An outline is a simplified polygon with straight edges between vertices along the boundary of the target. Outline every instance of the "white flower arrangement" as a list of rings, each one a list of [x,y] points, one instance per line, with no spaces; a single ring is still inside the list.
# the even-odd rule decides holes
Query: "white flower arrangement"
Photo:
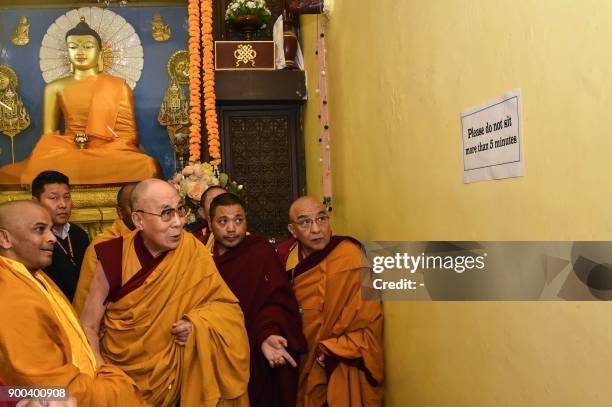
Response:
[[[216,173],[215,168],[210,164],[206,162],[202,163],[198,162],[187,166],[175,174],[168,182],[175,187],[181,197],[184,201],[188,209],[186,222],[188,226],[198,221],[198,213],[197,211],[202,194],[211,186],[220,186],[232,193],[244,199],[245,198],[243,186],[234,181],[231,181],[226,173]]]
[[[255,15],[259,17],[263,23],[267,23],[271,17],[271,13],[267,5],[265,0],[232,0],[228,5],[225,15],[225,20],[230,21],[235,20],[237,17],[245,15]]]

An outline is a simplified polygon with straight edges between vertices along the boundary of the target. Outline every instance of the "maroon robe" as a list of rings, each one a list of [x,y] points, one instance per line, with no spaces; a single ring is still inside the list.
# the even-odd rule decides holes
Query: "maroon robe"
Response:
[[[17,403],[18,402],[1,401],[0,399],[0,407],[15,407]],[[2,381],[0,378],[0,386],[6,386]],[[6,393],[5,394],[6,396]]]
[[[291,251],[294,249],[297,243],[298,248],[298,254],[299,262],[297,266],[290,270],[285,271],[290,274],[291,281],[298,276],[303,273],[314,267],[324,260],[342,241],[347,240],[352,242],[359,247],[363,247],[360,241],[350,236],[331,236],[328,244],[321,250],[311,253],[308,257],[304,258],[302,254],[302,246],[300,242],[293,238],[291,238],[280,243],[277,250],[277,255],[282,264],[283,268],[286,264]]]
[[[211,233],[209,228],[207,227],[207,223],[204,219],[189,233],[191,233],[200,241],[205,245],[207,244],[209,238]]]
[[[271,368],[261,351],[261,344],[270,335],[279,335],[287,339],[288,351],[297,362],[301,353],[306,353],[306,342],[301,329],[301,320],[296,299],[289,285],[289,281],[277,257],[275,250],[265,238],[252,234],[247,236],[238,246],[229,250],[221,256],[214,254],[213,258],[221,275],[239,301],[243,312],[251,350],[249,391],[250,405],[254,407],[273,407],[277,406],[294,407],[296,402],[298,375],[298,368],[293,368],[287,363],[284,367]]]
[[[97,256],[101,263],[109,285],[109,292],[106,300],[112,302],[116,302],[131,292],[140,287],[165,257],[168,253],[168,250],[156,258],[154,258],[144,244],[142,234],[139,230],[134,240],[134,247],[142,268],[122,286],[122,271],[123,237],[119,237],[94,245]]]

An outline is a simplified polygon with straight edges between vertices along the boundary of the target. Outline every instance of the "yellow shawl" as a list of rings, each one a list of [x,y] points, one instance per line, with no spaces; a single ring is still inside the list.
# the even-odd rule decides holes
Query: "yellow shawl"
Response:
[[[96,369],[95,358],[78,320],[63,294],[43,272],[37,271],[34,276],[20,263],[4,257],[0,257],[0,324],[3,328],[0,332],[0,381],[9,386],[32,386],[39,387],[58,386],[67,387],[69,395],[76,399],[79,405],[90,406],[142,405],[142,401],[134,382],[116,367],[105,364]]]
[[[102,350],[104,358],[121,367],[138,385],[148,405],[163,406],[174,405],[179,397],[182,407],[229,405],[248,405],[247,385],[249,378],[249,346],[242,314],[237,300],[220,276],[209,252],[192,234],[183,233],[179,246],[167,254],[142,285],[119,300],[108,304],[104,321],[106,333],[102,342]],[[141,268],[134,247],[135,232],[123,237],[122,279],[124,283]],[[193,328],[185,347],[177,345],[170,331],[172,324],[183,317],[191,321]]]

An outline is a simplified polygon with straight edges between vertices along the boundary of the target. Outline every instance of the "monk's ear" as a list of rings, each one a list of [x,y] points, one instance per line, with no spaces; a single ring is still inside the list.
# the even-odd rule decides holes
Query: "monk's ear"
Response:
[[[197,211],[201,219],[206,219],[204,211],[204,208],[200,207],[199,207]]]
[[[119,219],[123,219],[123,212],[120,206],[116,206],[116,212]]]
[[[39,199],[35,196],[32,196],[32,201],[40,204],[40,203]]]
[[[137,212],[132,212],[132,214],[131,215],[133,224],[135,225],[137,229],[142,230],[144,229],[143,222],[143,218],[141,213]]]
[[[10,237],[9,233],[6,229],[0,228],[0,247],[3,249],[7,250],[12,248],[13,246]]]
[[[288,224],[288,230],[294,239],[297,239],[297,235],[296,232],[295,227],[292,223]]]

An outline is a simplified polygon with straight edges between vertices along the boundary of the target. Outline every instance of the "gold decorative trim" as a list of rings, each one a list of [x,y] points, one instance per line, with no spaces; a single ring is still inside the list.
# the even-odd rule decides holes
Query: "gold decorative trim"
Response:
[[[117,217],[116,209],[117,193],[121,186],[79,186],[71,186],[71,193],[73,204],[73,208],[70,222],[81,226],[89,235],[90,239],[92,239],[106,228],[112,224]],[[0,191],[0,203],[19,200],[32,200],[31,189],[29,186],[8,186],[4,185]]]

